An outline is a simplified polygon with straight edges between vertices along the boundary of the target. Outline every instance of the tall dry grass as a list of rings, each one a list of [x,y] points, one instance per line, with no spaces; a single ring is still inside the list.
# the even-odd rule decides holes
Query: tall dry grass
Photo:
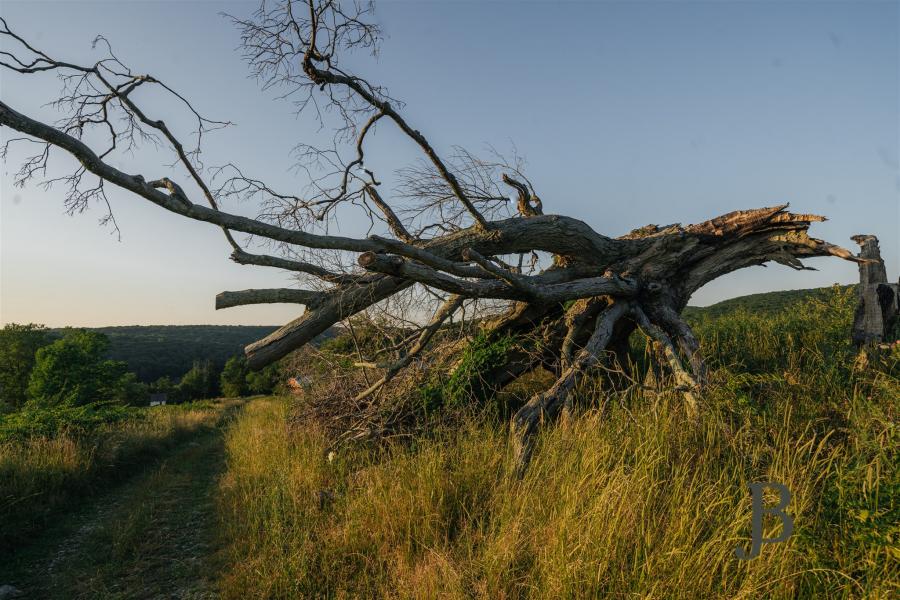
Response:
[[[114,479],[126,477],[139,468],[141,464],[154,459],[203,428],[214,428],[226,407],[233,405],[234,401],[216,403],[207,401],[183,405],[165,406],[137,411],[130,418],[102,425],[91,431],[64,433],[51,437],[38,436],[0,441],[0,555],[13,549],[24,536],[32,535],[46,525],[50,518],[64,508],[76,504]]]
[[[567,598],[588,597],[707,598],[890,598],[900,592],[900,528],[896,363],[857,373],[835,330],[843,326],[850,300],[837,296],[828,304],[803,306],[767,322],[738,314],[733,322],[697,324],[716,367],[701,422],[686,421],[677,396],[634,396],[622,402],[604,402],[603,391],[586,384],[581,391],[603,406],[544,433],[523,481],[512,476],[504,424],[474,419],[457,429],[377,450],[343,449],[329,461],[327,439],[313,428],[290,429],[288,402],[273,400],[251,403],[227,434],[228,469],[222,481],[220,506],[227,549],[223,590],[228,597]],[[749,482],[776,481],[790,488],[794,533],[787,542],[764,546],[758,559],[740,561],[733,548],[749,544],[751,512]],[[767,538],[781,531],[775,518],[765,523]]]
[[[897,584],[896,557],[841,536],[827,513],[826,486],[853,458],[849,449],[795,422],[789,411],[777,422],[730,427],[719,417],[694,425],[682,420],[680,411],[664,400],[653,410],[594,412],[546,434],[524,481],[512,478],[502,431],[472,424],[456,434],[390,450],[378,457],[350,453],[328,462],[323,438],[314,431],[289,432],[284,423],[286,406],[273,402],[252,405],[228,435],[229,469],[223,484],[223,515],[231,545],[231,567],[224,588],[253,597],[382,597],[531,597],[550,598],[611,596],[670,597],[886,597]],[[733,557],[734,546],[748,544],[751,513],[747,485],[751,481],[779,481],[791,489],[795,532],[788,542],[764,547],[760,558],[744,562]],[[766,536],[774,536],[780,525],[775,520],[767,525]],[[849,562],[854,552],[868,555],[869,561]],[[894,468],[875,459],[874,468]]]

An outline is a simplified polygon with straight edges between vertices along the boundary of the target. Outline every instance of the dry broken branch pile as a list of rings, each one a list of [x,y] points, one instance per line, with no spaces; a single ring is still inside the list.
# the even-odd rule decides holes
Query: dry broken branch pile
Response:
[[[519,161],[493,156],[485,160],[459,148],[444,156],[403,114],[403,106],[381,87],[345,70],[339,60],[344,52],[376,49],[380,33],[369,19],[370,6],[318,0],[263,5],[251,19],[233,19],[241,31],[246,61],[265,87],[283,87],[299,109],[310,111],[335,130],[334,147],[316,148],[300,142],[294,152],[312,183],[307,192],[277,190],[231,164],[206,169],[200,160],[201,141],[209,131],[229,124],[203,118],[190,102],[152,75],[134,73],[111,52],[93,65],[76,65],[48,56],[2,24],[9,51],[3,52],[3,66],[25,76],[48,72],[61,76],[66,87],[54,104],[65,116],[52,126],[0,103],[0,125],[21,133],[40,149],[19,171],[20,184],[44,172],[50,150],[61,149],[78,159],[78,170],[62,179],[68,188],[66,203],[70,211],[81,211],[92,199],[106,199],[104,186],[111,183],[176,214],[222,227],[237,263],[283,269],[297,274],[309,289],[269,289],[223,292],[216,300],[217,308],[268,302],[295,303],[307,307],[300,317],[245,349],[251,367],[264,366],[301,347],[333,325],[363,311],[374,311],[383,322],[418,324],[419,330],[380,357],[360,357],[360,362],[381,371],[356,399],[375,398],[398,373],[415,362],[441,327],[478,317],[487,339],[524,335],[541,343],[508,351],[503,364],[481,374],[486,394],[541,366],[555,374],[556,383],[530,399],[513,417],[513,429],[524,443],[519,454],[527,459],[530,435],[544,419],[554,419],[565,407],[579,375],[622,354],[632,331],[639,330],[655,343],[661,367],[672,374],[675,387],[683,393],[689,411],[697,413],[706,372],[693,333],[679,314],[693,293],[709,281],[736,270],[773,261],[801,270],[803,257],[829,256],[858,260],[848,251],[807,235],[810,225],[823,217],[788,212],[786,205],[732,212],[696,225],[647,226],[620,237],[607,237],[579,219],[544,213],[553,205],[538,198]],[[421,151],[421,162],[396,169],[394,191],[385,190],[365,154],[366,143],[378,126],[394,126]],[[173,151],[176,161],[170,172],[141,175],[120,171],[109,157],[148,138]],[[144,103],[151,88],[177,100],[197,126],[189,145]],[[380,234],[359,237],[329,235],[326,224],[355,213]],[[255,198],[261,207],[257,219],[224,211],[224,203],[237,196]],[[276,242],[278,253],[257,254],[239,242],[237,232]]]

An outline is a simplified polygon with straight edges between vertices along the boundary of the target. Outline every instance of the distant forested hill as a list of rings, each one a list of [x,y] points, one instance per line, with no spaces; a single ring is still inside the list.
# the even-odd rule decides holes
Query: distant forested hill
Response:
[[[813,298],[825,299],[831,292],[834,287],[824,287],[811,289],[779,291],[755,294],[733,298],[705,307],[688,306],[683,313],[686,318],[703,317],[717,317],[742,309],[752,313],[769,312],[776,312],[785,308],[790,305]],[[842,289],[855,288],[855,284],[845,286],[838,286]]]
[[[231,357],[242,353],[244,346],[265,336],[275,330],[274,326],[168,325],[150,326],[123,326],[95,328],[110,338],[109,358],[126,362],[130,371],[135,372],[141,381],[150,382],[166,375],[176,381],[190,369],[194,361],[211,360],[219,369]],[[772,312],[780,310],[791,304],[815,297],[824,298],[832,288],[781,291],[748,295],[723,301],[707,307],[688,306],[683,313],[688,318],[716,317],[742,309],[752,312]],[[330,331],[320,336],[320,340],[333,336],[334,332]]]
[[[262,338],[275,330],[276,326],[160,325],[148,326],[127,326],[103,327],[93,329],[108,336],[110,343],[109,358],[126,362],[130,370],[136,373],[141,381],[150,382],[167,375],[176,381],[190,369],[194,361],[210,360],[220,369],[230,357],[242,353],[245,345]]]
[[[244,346],[266,336],[275,330],[276,326],[235,326],[188,325],[184,326],[138,326],[106,327],[96,329],[110,338],[110,358],[125,361],[142,381],[151,382],[162,376],[169,376],[176,380],[190,369],[194,361],[210,360],[220,369],[230,357],[243,353]]]

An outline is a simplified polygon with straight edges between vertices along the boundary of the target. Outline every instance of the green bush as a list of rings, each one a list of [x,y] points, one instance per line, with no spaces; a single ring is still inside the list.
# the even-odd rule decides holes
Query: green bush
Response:
[[[219,379],[212,361],[196,361],[191,370],[186,373],[182,378],[178,386],[178,395],[180,399],[186,401],[217,397],[219,390]]]
[[[15,439],[24,439],[34,436],[43,436],[52,437],[61,433],[82,434],[90,431],[100,425],[122,420],[134,415],[136,409],[127,407],[117,403],[105,402],[97,402],[74,406],[65,404],[54,406],[44,406],[40,404],[30,403],[20,410],[0,417],[0,441]]]
[[[246,396],[248,389],[247,379],[248,371],[246,361],[243,357],[231,357],[225,364],[220,377],[220,385],[223,396],[228,397],[237,397]]]
[[[112,401],[125,402],[138,402],[145,398],[146,388],[139,384],[133,374],[127,373],[125,362],[104,359],[109,343],[105,335],[83,329],[70,329],[65,331],[63,337],[46,346],[39,348],[35,354],[34,366],[30,372],[27,391],[30,402],[44,406],[66,406],[75,407],[98,402]]]
[[[520,342],[514,337],[509,335],[493,340],[483,334],[479,334],[465,349],[458,365],[444,387],[445,402],[450,405],[460,406],[473,397],[480,397],[483,393],[484,384],[482,375],[505,363],[507,354]]]
[[[276,363],[259,370],[248,372],[246,376],[246,383],[248,392],[252,394],[270,394],[274,392],[278,386],[281,380],[280,368]]]
[[[24,404],[27,399],[28,381],[35,362],[35,355],[38,349],[50,343],[46,328],[42,325],[31,324],[23,325],[13,323],[5,326],[0,330],[0,413],[15,409]]]

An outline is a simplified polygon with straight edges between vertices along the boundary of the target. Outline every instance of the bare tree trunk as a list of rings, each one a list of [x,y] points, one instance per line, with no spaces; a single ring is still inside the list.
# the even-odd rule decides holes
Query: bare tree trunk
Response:
[[[851,335],[853,343],[858,347],[881,342],[890,342],[898,319],[900,284],[888,284],[886,269],[880,254],[878,239],[870,235],[857,235],[852,238],[862,247],[859,256],[870,261],[859,264],[860,281],[858,289],[858,301]]]

